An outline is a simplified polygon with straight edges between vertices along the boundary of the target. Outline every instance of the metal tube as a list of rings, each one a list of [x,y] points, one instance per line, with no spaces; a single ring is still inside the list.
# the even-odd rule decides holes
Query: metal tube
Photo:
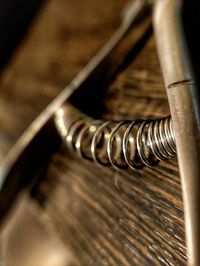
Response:
[[[188,251],[188,264],[191,266],[200,266],[200,228],[199,224],[200,218],[200,165],[199,161],[200,155],[200,111],[198,90],[192,70],[192,65],[188,53],[181,14],[183,1],[173,0],[158,0],[155,5],[154,16],[154,26],[158,51],[161,66],[170,107],[174,129],[177,151],[178,161],[182,185],[185,214],[185,219],[186,239]]]

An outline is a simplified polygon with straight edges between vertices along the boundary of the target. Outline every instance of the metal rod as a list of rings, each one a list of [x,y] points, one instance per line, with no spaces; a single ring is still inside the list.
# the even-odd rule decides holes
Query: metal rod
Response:
[[[198,89],[192,70],[192,65],[189,56],[183,27],[182,12],[183,1],[177,0],[158,0],[155,6],[154,17],[154,26],[159,57],[163,74],[173,122],[176,144],[178,161],[182,185],[184,205],[185,215],[186,240],[188,252],[188,264],[191,266],[200,266],[200,165],[199,161],[200,155],[200,110]]]

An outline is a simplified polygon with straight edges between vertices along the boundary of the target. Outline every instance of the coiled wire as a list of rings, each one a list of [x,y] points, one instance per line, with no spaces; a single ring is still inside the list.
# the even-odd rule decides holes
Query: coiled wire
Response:
[[[133,169],[140,169],[146,166],[153,167],[160,161],[172,158],[176,153],[175,141],[171,119],[169,116],[158,120],[138,120],[132,121],[128,120],[120,121],[110,121],[94,120],[81,113],[72,106],[65,107],[61,108],[56,112],[55,123],[59,133],[70,151],[77,153],[79,157],[95,162],[100,165],[107,166],[112,166],[118,169],[125,169],[129,167]]]

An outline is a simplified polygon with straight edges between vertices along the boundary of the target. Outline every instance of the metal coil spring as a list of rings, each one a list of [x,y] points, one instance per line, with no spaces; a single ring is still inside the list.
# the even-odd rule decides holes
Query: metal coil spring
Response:
[[[132,121],[128,120],[120,121],[111,121],[94,120],[87,116],[82,114],[73,108],[69,109],[60,108],[56,114],[55,123],[59,133],[70,150],[77,153],[82,158],[95,161],[98,165],[108,166],[112,165],[114,168],[121,169],[125,169],[129,167],[133,169],[140,169],[145,166],[153,167],[161,160],[166,160],[172,157],[176,154],[176,148],[171,118],[168,117],[157,120],[140,120]]]

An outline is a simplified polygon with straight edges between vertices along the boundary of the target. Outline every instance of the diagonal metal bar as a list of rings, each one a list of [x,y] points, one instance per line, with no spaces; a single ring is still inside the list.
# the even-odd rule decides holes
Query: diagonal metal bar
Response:
[[[2,163],[0,167],[0,223],[3,223],[4,218],[12,205],[18,193],[23,187],[32,183],[48,162],[51,155],[57,148],[60,142],[60,139],[54,124],[54,113],[63,103],[71,97],[73,102],[80,95],[76,95],[76,91],[82,91],[96,87],[106,78],[107,82],[115,74],[118,68],[122,63],[124,59],[130,51],[138,48],[137,46],[147,33],[151,27],[151,6],[148,1],[142,0],[136,0],[131,3],[123,15],[121,24],[114,35],[100,51],[72,81],[38,117],[21,137]],[[145,21],[145,26],[139,35],[134,36],[134,31],[130,30],[142,21]],[[76,102],[81,102],[80,99]]]

